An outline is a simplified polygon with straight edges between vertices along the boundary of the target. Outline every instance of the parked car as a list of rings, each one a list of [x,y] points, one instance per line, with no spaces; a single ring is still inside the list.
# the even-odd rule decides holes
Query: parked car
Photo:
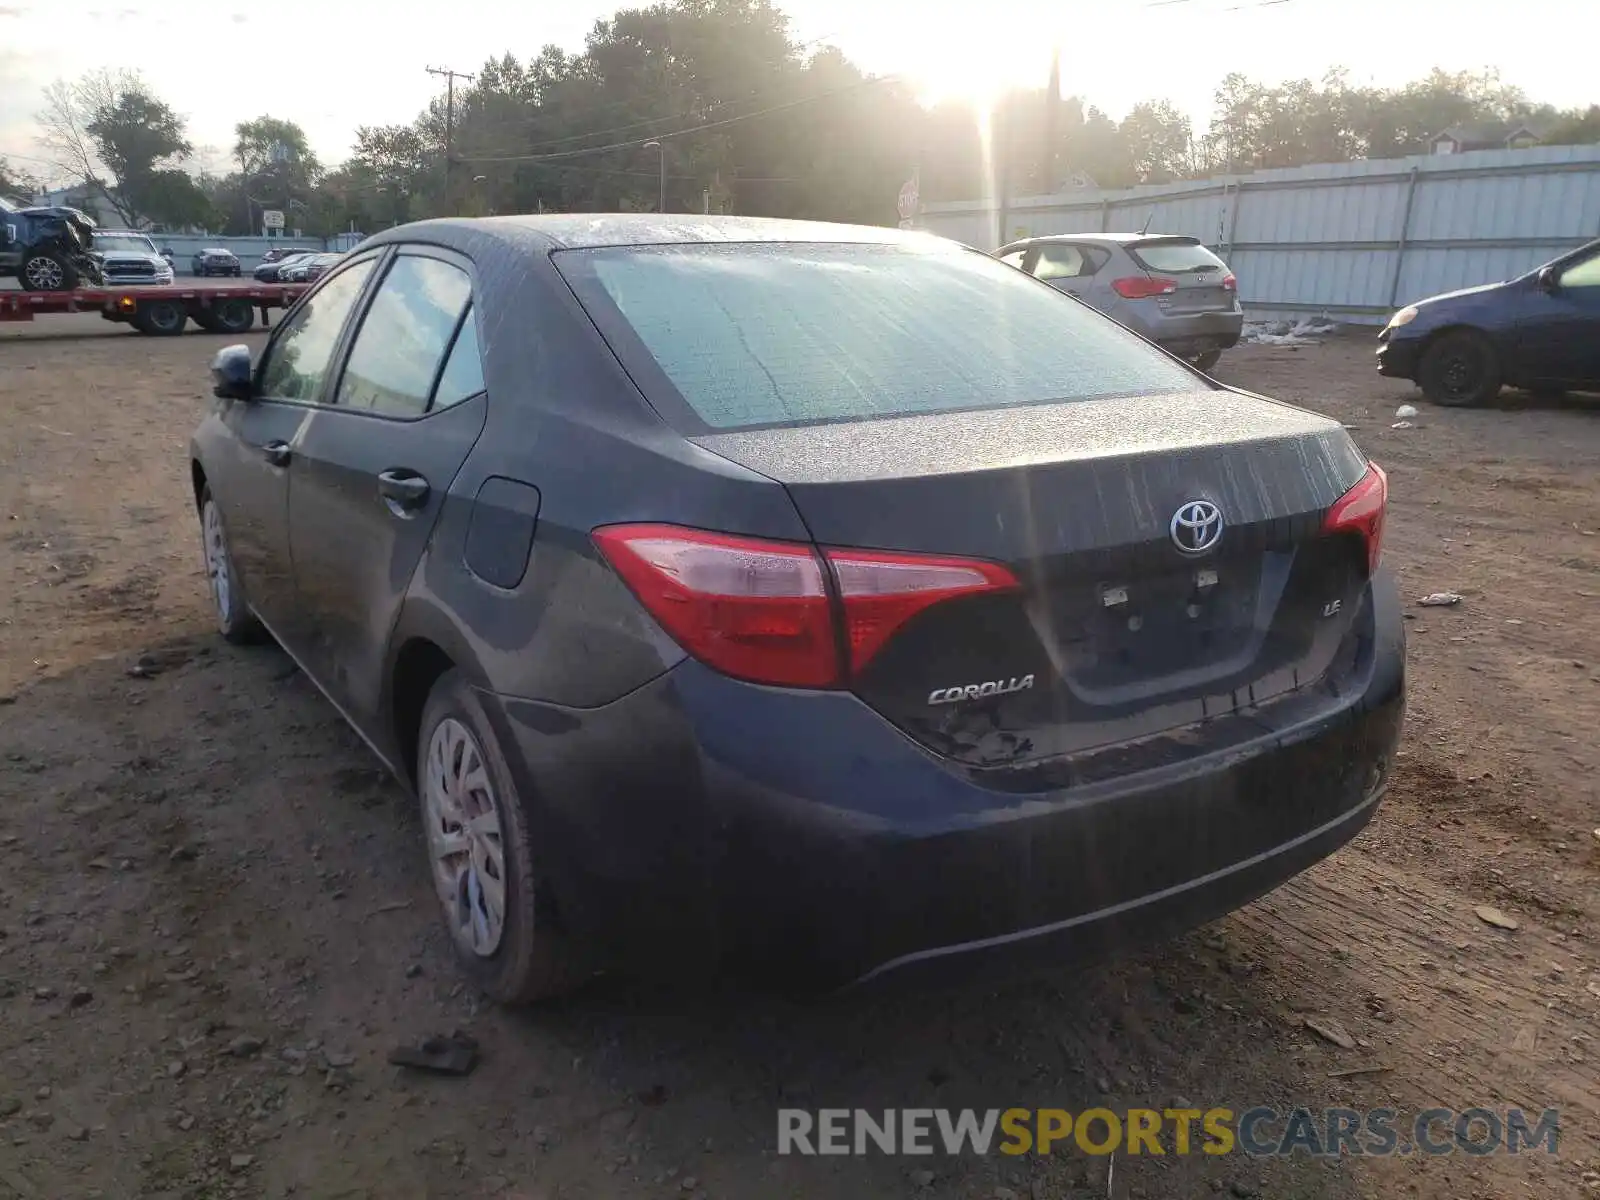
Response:
[[[284,264],[280,264],[279,279],[285,282],[305,282],[319,278],[341,255],[319,253],[300,257],[291,263],[286,260]]]
[[[242,264],[236,255],[227,248],[201,248],[192,258],[192,273],[198,277],[220,276],[240,276],[242,272]]]
[[[1217,384],[1101,315],[972,249],[903,231],[755,219],[645,214],[438,220],[386,230],[343,258],[274,329],[257,362],[242,344],[215,356],[215,404],[192,438],[192,481],[219,631],[231,642],[270,632],[418,798],[439,907],[466,975],[500,1001],[524,1001],[580,982],[596,961],[753,971],[791,985],[832,983],[961,961],[968,973],[1010,954],[1055,959],[1197,924],[1263,893],[1343,845],[1373,816],[1397,746],[1404,698],[1404,631],[1395,583],[1380,558],[1388,485],[1337,421]]]
[[[288,257],[302,254],[315,253],[314,249],[307,247],[273,247],[264,252],[261,258],[261,264],[276,263]]]
[[[1238,300],[1236,278],[1226,264],[1193,236],[1133,234],[1055,235],[1014,242],[996,251],[996,256],[1061,290],[1074,295],[1156,343],[1205,370],[1212,369],[1224,351],[1236,345],[1243,330],[1243,311]]]
[[[306,281],[314,281],[333,268],[343,257],[342,253],[329,252],[315,256],[306,269]]]
[[[25,291],[70,291],[84,283],[100,283],[100,264],[93,252],[94,220],[80,210],[62,206],[29,206],[20,201],[0,196],[0,278],[15,277]]]
[[[1431,297],[1396,311],[1379,336],[1378,367],[1383,375],[1415,381],[1431,401],[1446,406],[1482,405],[1492,400],[1505,384],[1555,394],[1567,389],[1600,389],[1600,241],[1595,241],[1511,280]]]
[[[149,236],[134,230],[97,230],[93,235],[93,250],[100,261],[103,280],[106,284],[152,285],[170,285],[174,279],[173,267],[161,254]]]
[[[315,252],[303,251],[270,262],[264,261],[253,272],[255,279],[264,282],[286,282],[284,273],[299,263],[314,256]]]

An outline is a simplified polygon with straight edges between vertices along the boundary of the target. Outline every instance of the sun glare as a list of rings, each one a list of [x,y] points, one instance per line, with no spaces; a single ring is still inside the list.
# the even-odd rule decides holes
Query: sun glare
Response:
[[[992,43],[958,31],[924,30],[907,37],[904,42],[906,74],[916,84],[920,100],[928,104],[955,101],[967,102],[987,111],[1008,88],[1040,82],[1045,75],[1023,56],[1019,56],[1014,46]]]

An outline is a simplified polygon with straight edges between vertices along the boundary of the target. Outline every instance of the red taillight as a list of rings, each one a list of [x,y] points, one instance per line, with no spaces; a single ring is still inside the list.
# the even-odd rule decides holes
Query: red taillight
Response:
[[[1229,273],[1222,278],[1221,285],[1225,290],[1232,291],[1237,291],[1237,282],[1236,278],[1233,274]]]
[[[1177,290],[1177,282],[1165,277],[1136,276],[1115,279],[1111,285],[1123,297],[1129,299],[1140,299],[1163,295],[1171,294]]]
[[[985,561],[848,549],[813,550],[810,546],[654,524],[603,527],[592,534],[600,551],[666,632],[697,659],[730,676],[776,686],[822,688],[842,686],[848,674],[840,665],[839,646],[848,647],[848,672],[860,671],[904,623],[931,606],[958,596],[1017,588],[1017,580],[1006,568]],[[844,627],[836,632],[826,572],[831,572]]]
[[[824,553],[834,573],[842,603],[852,672],[860,672],[899,628],[928,607],[962,595],[1016,589],[1019,585],[1010,571],[1000,565],[979,560],[941,558],[869,551],[830,549]]]
[[[752,539],[662,525],[626,525],[597,529],[593,536],[601,552],[662,627],[690,654],[727,675],[758,682],[797,687],[833,687],[839,682],[838,647],[821,563],[808,545]]]
[[[1376,463],[1369,463],[1366,474],[1330,508],[1322,525],[1325,534],[1355,533],[1361,536],[1366,546],[1369,576],[1376,571],[1380,559],[1387,500],[1387,475]]]

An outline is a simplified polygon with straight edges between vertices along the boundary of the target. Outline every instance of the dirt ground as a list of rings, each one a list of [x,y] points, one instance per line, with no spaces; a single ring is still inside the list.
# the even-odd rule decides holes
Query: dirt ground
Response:
[[[922,994],[900,992],[803,1005],[733,990],[609,980],[560,1005],[511,1015],[459,987],[434,915],[412,806],[311,686],[274,648],[233,649],[212,636],[184,456],[216,338],[140,339],[88,317],[0,334],[0,1198],[243,1197],[974,1197],[1553,1198],[1600,1194],[1600,739],[1600,406],[1539,407],[1515,394],[1490,411],[1423,410],[1411,429],[1390,428],[1410,389],[1375,376],[1368,336],[1303,348],[1244,347],[1223,359],[1223,378],[1338,416],[1392,477],[1387,552],[1408,598],[1411,686],[1407,741],[1389,797],[1370,830],[1332,859],[1241,913],[1116,965]],[[798,1158],[776,1155],[776,1109],[795,1108],[1172,1106],[1561,1109],[1559,1155],[1264,1159],[1241,1156]],[[458,1027],[480,1041],[484,1061],[467,1079],[417,1078],[385,1063],[397,1042]],[[1464,598],[1455,608],[1418,608],[1415,598],[1448,588]],[[1487,904],[1515,918],[1515,930],[1492,927],[1474,914]]]

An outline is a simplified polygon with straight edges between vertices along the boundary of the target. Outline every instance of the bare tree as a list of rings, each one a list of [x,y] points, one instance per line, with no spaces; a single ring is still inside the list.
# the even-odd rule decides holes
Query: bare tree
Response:
[[[72,84],[59,80],[45,89],[45,106],[37,115],[42,135],[40,139],[58,168],[105,199],[126,224],[137,225],[142,215],[155,216],[147,209],[172,192],[170,175],[193,151],[185,135],[184,121],[172,108],[154,95],[136,71],[102,69],[88,73]]]
[[[45,107],[35,115],[42,132],[38,141],[48,153],[52,165],[76,181],[104,195],[105,189],[100,177],[100,168],[87,127],[87,106],[80,101],[80,96],[92,77],[87,76],[75,85],[59,79],[44,89]],[[100,77],[109,74],[101,70]]]

